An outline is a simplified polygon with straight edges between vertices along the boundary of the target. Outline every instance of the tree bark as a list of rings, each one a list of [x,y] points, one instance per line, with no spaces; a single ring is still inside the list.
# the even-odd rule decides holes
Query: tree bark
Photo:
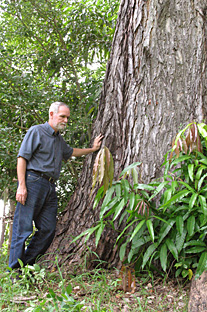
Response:
[[[207,272],[204,272],[197,280],[193,279],[191,284],[190,297],[188,305],[188,312],[206,312],[207,310],[207,295],[206,297],[207,289]]]
[[[207,112],[206,104],[207,100],[207,89],[206,58],[207,54],[206,27],[206,15],[207,1],[185,0],[122,0],[121,3],[109,61],[101,95],[98,115],[94,124],[92,138],[101,133],[105,135],[103,145],[107,146],[113,155],[115,167],[115,180],[123,169],[123,168],[132,163],[138,161],[142,162],[141,180],[148,182],[161,176],[162,172],[161,166],[164,154],[170,149],[172,140],[180,128],[194,120],[200,122],[206,118]],[[119,258],[114,245],[117,234],[110,230],[105,231],[97,248],[95,248],[94,237],[87,242],[88,248],[85,247],[84,239],[75,244],[70,244],[71,240],[87,228],[91,227],[98,218],[99,211],[92,209],[93,201],[90,197],[92,171],[95,155],[88,155],[85,161],[78,186],[67,207],[58,220],[55,238],[49,250],[48,259],[54,259],[54,253],[58,253],[60,264],[70,265],[78,262],[86,256],[89,249],[94,253],[92,258],[96,258],[95,253],[109,266],[119,266]]]

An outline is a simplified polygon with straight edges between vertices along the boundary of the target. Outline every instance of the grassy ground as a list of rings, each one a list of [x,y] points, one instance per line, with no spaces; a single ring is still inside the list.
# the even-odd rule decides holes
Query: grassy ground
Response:
[[[6,256],[1,256],[0,261],[0,311],[24,311],[28,312],[33,311],[45,311],[49,312],[58,311],[72,311],[101,312],[107,311],[112,312],[117,312],[121,311],[125,312],[150,311],[174,311],[187,312],[187,307],[189,288],[189,283],[182,284],[175,280],[168,280],[164,283],[160,277],[154,277],[152,281],[147,274],[135,278],[135,286],[131,292],[124,292],[122,288],[122,284],[119,273],[115,270],[107,271],[100,268],[92,271],[85,271],[82,269],[76,274],[62,272],[59,267],[51,272],[42,266],[36,265],[32,267],[23,269],[20,280],[15,272],[7,272],[7,260]]]

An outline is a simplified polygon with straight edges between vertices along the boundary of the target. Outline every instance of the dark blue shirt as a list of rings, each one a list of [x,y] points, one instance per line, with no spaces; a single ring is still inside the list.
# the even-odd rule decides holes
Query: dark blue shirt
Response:
[[[62,160],[67,161],[71,156],[73,152],[73,148],[67,144],[59,133],[55,133],[54,129],[47,122],[44,124],[37,125],[30,128],[25,136],[21,146],[17,157],[24,157],[27,161],[27,169],[30,169],[42,172],[50,177],[54,178],[56,180],[58,179],[61,171]]]

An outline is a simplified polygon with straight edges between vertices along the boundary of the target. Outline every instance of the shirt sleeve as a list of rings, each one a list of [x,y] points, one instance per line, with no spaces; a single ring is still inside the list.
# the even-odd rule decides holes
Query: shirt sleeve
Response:
[[[40,137],[38,131],[36,131],[35,127],[31,127],[26,134],[21,145],[19,152],[17,156],[18,157],[22,157],[26,159],[28,161],[31,159],[33,154],[38,147],[40,142]]]

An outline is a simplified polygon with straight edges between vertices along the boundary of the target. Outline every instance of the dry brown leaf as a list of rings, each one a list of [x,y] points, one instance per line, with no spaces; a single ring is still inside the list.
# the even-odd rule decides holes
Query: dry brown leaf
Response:
[[[119,276],[120,280],[119,285],[124,292],[134,293],[135,291],[136,286],[135,279],[135,269],[130,266],[128,266],[122,265]]]

